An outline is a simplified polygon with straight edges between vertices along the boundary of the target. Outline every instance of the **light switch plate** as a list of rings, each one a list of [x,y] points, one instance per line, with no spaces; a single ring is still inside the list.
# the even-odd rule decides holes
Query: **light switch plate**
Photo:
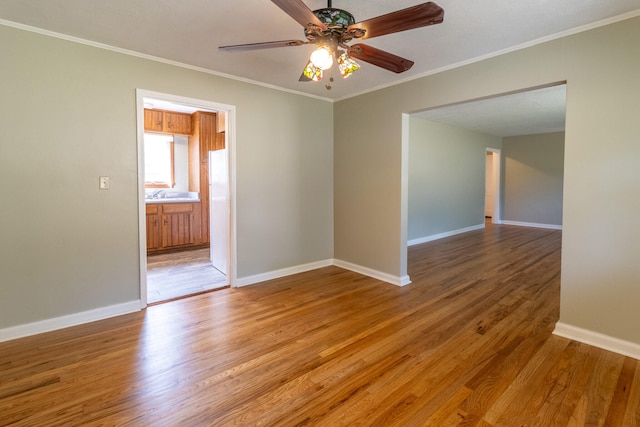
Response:
[[[99,188],[102,189],[109,189],[110,187],[110,177],[106,176],[100,176],[99,179]]]

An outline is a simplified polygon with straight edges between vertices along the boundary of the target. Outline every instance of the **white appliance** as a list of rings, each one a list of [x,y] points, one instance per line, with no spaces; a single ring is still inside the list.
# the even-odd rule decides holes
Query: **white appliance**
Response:
[[[228,161],[228,149],[209,151],[209,189],[210,211],[210,255],[213,266],[227,276],[229,257],[229,237],[230,199],[229,184]]]

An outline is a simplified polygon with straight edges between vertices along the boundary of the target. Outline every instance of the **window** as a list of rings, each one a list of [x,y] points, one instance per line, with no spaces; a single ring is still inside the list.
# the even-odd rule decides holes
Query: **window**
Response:
[[[145,133],[144,137],[145,175],[145,188],[172,188],[175,186],[174,173],[174,150],[173,135],[168,135]]]

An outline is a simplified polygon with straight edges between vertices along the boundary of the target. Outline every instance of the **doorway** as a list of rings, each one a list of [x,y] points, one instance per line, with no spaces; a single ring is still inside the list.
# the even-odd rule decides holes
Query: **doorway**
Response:
[[[500,149],[492,148],[487,148],[486,153],[485,189],[485,218],[490,219],[492,224],[500,224],[501,222],[500,202],[501,198],[500,183],[500,176],[501,164]]]
[[[402,157],[401,234],[403,245],[401,252],[401,275],[408,277],[406,269],[407,261],[406,244],[411,238],[412,210],[409,201],[413,196],[409,182],[411,177],[416,176],[416,169],[410,170],[409,147],[413,137],[410,132],[413,118],[418,118],[452,128],[472,132],[478,135],[477,145],[468,147],[474,152],[465,151],[477,161],[477,168],[462,169],[462,173],[451,176],[447,179],[442,179],[442,175],[432,173],[431,183],[438,177],[437,194],[454,194],[443,187],[451,184],[456,179],[464,178],[464,183],[459,188],[466,190],[473,186],[473,190],[464,193],[478,195],[477,203],[468,209],[448,209],[451,214],[425,217],[431,222],[427,225],[437,224],[447,228],[430,233],[439,236],[450,235],[448,229],[452,229],[457,232],[471,230],[476,222],[486,215],[486,189],[483,185],[486,177],[487,152],[490,152],[494,182],[494,200],[489,202],[494,207],[491,211],[491,222],[495,224],[507,224],[504,216],[507,211],[505,183],[506,178],[500,176],[501,172],[507,174],[507,161],[506,152],[503,142],[505,138],[526,135],[544,134],[564,131],[566,110],[566,82],[557,82],[483,98],[402,114]],[[456,214],[473,211],[474,215],[466,224],[451,226],[446,222]],[[453,205],[446,199],[446,203],[432,203],[428,208]],[[447,141],[454,140],[453,137],[444,138],[442,131],[438,134],[438,140]],[[442,144],[447,149],[452,149],[452,144]],[[495,140],[489,142],[482,135]],[[457,158],[461,158],[461,153],[456,153]],[[443,162],[435,162],[439,167]],[[486,147],[503,147],[498,149]]]
[[[150,304],[171,300],[233,285],[236,277],[235,258],[235,129],[235,106],[138,89],[136,93],[137,102],[138,148],[140,283],[140,301],[143,308]],[[149,120],[152,115],[159,116],[166,121],[159,125],[159,133],[178,134],[177,141],[189,143],[172,153],[176,171],[182,170],[184,175],[162,188],[152,188],[145,175],[145,132],[152,132]],[[216,173],[211,173],[209,152],[216,153]],[[181,124],[179,130],[175,131],[178,121],[189,120],[189,125]],[[214,198],[216,213],[210,216],[211,202]],[[217,184],[210,187],[211,179],[215,174]],[[212,258],[214,246],[216,257],[215,264]],[[178,185],[178,179],[189,182]]]

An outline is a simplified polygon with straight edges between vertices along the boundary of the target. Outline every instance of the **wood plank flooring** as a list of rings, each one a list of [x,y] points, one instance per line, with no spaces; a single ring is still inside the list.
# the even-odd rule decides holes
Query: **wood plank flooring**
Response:
[[[332,266],[240,289],[227,289],[151,307],[141,312],[0,344],[0,425],[23,426],[255,426],[640,426],[640,361],[551,335],[559,314],[560,231],[491,225],[483,229],[409,248],[409,273],[414,283],[400,288]]]
[[[227,285],[227,277],[212,266],[209,253],[209,248],[200,249],[151,255],[147,256],[147,300],[148,304],[171,300],[221,288]]]

